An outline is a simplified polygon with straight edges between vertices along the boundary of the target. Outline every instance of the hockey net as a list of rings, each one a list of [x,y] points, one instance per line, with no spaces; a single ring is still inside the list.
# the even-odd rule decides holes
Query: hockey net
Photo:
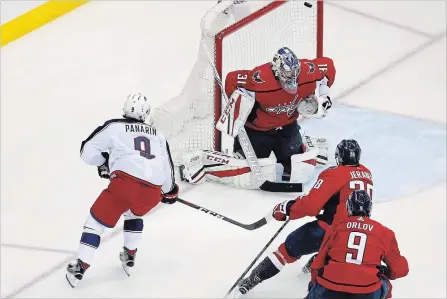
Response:
[[[312,7],[305,6],[305,1],[254,1],[249,4],[255,8],[251,14],[239,20],[231,17],[231,11],[226,13],[213,11],[213,24],[206,24],[208,13],[202,20],[202,42],[197,61],[180,95],[171,99],[155,109],[153,116],[154,125],[162,130],[169,142],[174,160],[180,161],[182,153],[202,149],[231,152],[232,140],[227,136],[222,136],[219,131],[215,129],[215,124],[225,104],[207,56],[201,47],[207,47],[208,51],[214,56],[214,63],[223,81],[228,72],[239,69],[250,69],[270,61],[277,50],[282,47],[286,46],[293,50],[298,57],[307,58],[314,58],[322,55],[323,1],[311,2]],[[210,30],[203,32],[208,25]]]

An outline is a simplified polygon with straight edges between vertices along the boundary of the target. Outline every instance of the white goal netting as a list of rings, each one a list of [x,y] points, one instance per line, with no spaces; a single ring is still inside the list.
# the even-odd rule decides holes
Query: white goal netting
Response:
[[[222,150],[229,149],[231,153],[232,140],[226,136],[221,137],[215,133],[215,107],[224,105],[223,100],[220,94],[215,94],[215,82],[213,72],[203,47],[207,47],[215,65],[221,65],[221,74],[224,82],[227,72],[239,69],[250,69],[270,61],[277,50],[282,47],[286,46],[293,50],[299,58],[315,58],[317,51],[317,47],[321,47],[317,37],[317,16],[318,12],[316,2],[308,2],[313,4],[311,8],[304,5],[304,1],[291,1],[278,3],[277,1],[250,1],[239,7],[233,6],[222,13],[222,3],[212,8],[203,18],[201,23],[202,33],[201,45],[197,60],[191,73],[180,95],[171,99],[156,109],[153,114],[154,125],[162,130],[168,139],[175,160],[178,160],[182,152],[204,149]]]

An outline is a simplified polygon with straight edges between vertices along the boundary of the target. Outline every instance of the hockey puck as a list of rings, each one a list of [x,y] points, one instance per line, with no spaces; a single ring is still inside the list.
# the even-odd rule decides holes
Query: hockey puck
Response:
[[[305,2],[304,5],[309,8],[313,7],[312,6],[312,4],[308,2]]]

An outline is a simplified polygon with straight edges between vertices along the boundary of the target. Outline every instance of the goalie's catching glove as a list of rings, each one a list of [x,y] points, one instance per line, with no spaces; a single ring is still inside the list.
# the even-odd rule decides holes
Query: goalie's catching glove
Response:
[[[307,115],[303,115],[303,117],[308,118],[314,118],[319,119],[323,118],[327,116],[327,110],[329,110],[332,106],[332,102],[329,96],[321,96],[315,99],[317,103],[317,109],[314,114]]]
[[[274,207],[272,215],[277,221],[285,221],[289,215],[291,206],[295,203],[295,200],[287,200],[280,203],[278,204]]]
[[[110,170],[108,165],[109,159],[109,154],[106,152],[102,152],[102,156],[105,158],[105,162],[101,165],[97,167],[99,176],[104,179],[110,179]]]
[[[161,202],[167,204],[172,204],[176,202],[178,197],[179,189],[178,185],[176,184],[174,184],[174,186],[171,191],[168,192],[163,194],[163,198],[162,198]]]

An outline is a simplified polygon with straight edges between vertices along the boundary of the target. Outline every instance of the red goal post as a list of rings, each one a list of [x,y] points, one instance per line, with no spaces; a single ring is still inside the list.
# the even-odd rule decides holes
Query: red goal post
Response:
[[[220,31],[215,37],[215,58],[214,62],[219,75],[223,83],[225,79],[222,75],[223,61],[225,58],[223,54],[223,46],[225,38],[226,38],[254,21],[259,19],[284,5],[290,1],[275,1],[254,12],[245,18]],[[309,2],[316,11],[315,28],[315,37],[316,41],[315,46],[315,57],[319,57],[323,56],[323,1],[321,0]],[[214,95],[214,123],[216,124],[221,114],[223,103],[223,98],[221,95],[221,89],[216,80]],[[214,145],[216,151],[222,151],[222,136],[219,130],[215,129],[214,136]],[[299,1],[302,5],[303,10],[310,9],[304,5],[304,1]],[[301,56],[299,50],[293,49],[300,59]],[[304,57],[307,58],[314,58],[312,57]]]

